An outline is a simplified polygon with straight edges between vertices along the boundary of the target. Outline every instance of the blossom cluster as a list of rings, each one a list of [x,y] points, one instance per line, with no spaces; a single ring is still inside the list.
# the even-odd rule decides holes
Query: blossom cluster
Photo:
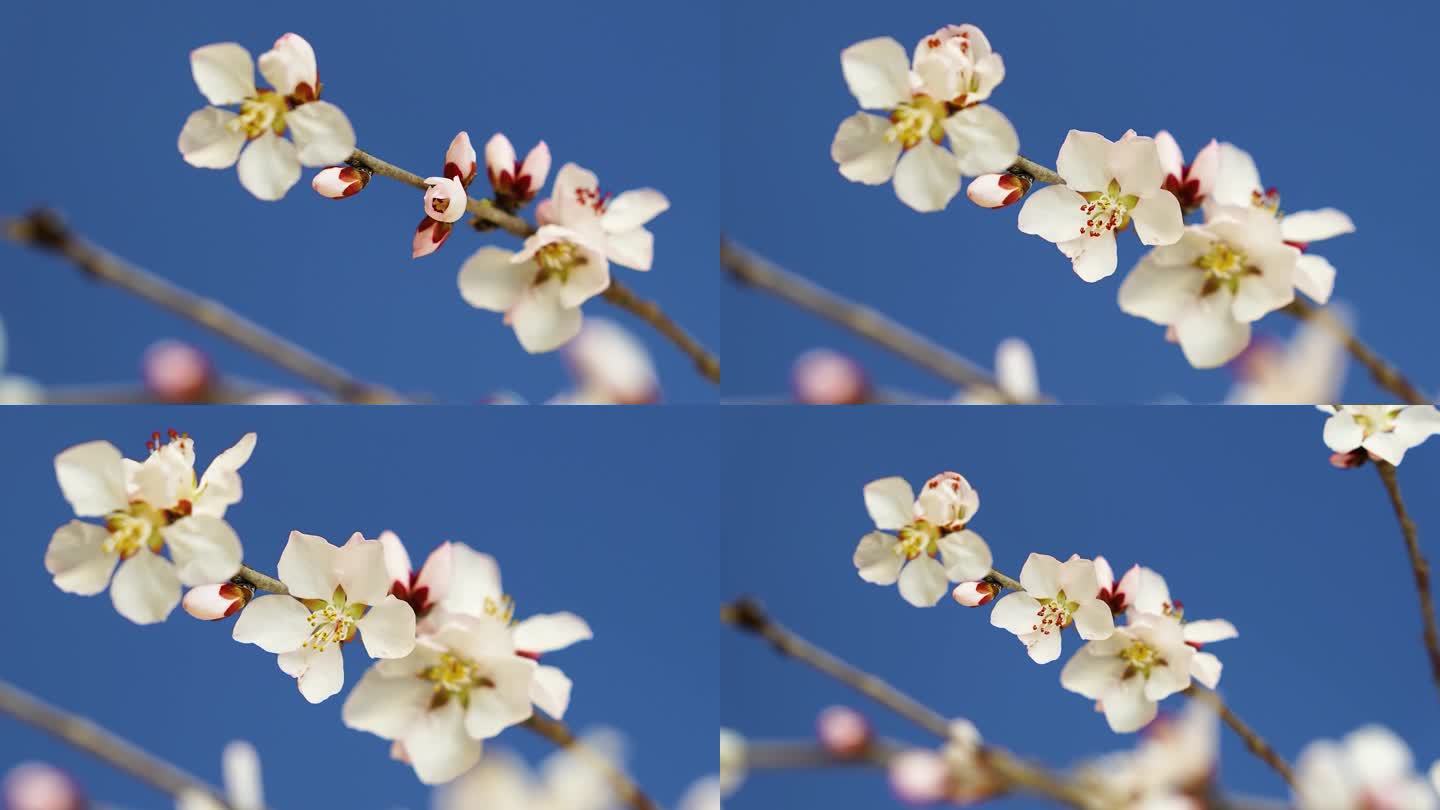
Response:
[[[356,134],[347,116],[335,104],[320,100],[321,86],[314,49],[302,36],[287,32],[257,62],[271,89],[257,89],[254,79],[255,59],[238,43],[209,44],[191,52],[192,76],[210,105],[190,115],[183,127],[177,144],[182,157],[193,166],[215,169],[237,166],[240,183],[258,199],[280,200],[299,179],[302,166],[326,167],[311,180],[315,192],[330,199],[353,198],[369,184],[372,168],[356,152]],[[558,171],[550,197],[537,205],[536,224],[518,252],[487,245],[465,260],[457,280],[461,297],[473,307],[503,313],[522,347],[530,353],[550,352],[574,339],[582,327],[581,305],[610,288],[610,263],[645,272],[653,266],[653,235],[644,225],[670,207],[666,196],[649,188],[613,194],[603,191],[594,172],[569,162]],[[494,199],[473,201],[467,191],[478,174],[478,155],[464,130],[451,139],[440,175],[424,178],[423,217],[412,238],[411,258],[426,256],[441,248],[460,219],[486,205],[512,216],[541,194],[552,163],[551,151],[542,140],[521,160],[506,135],[495,133],[484,146],[486,171]],[[476,219],[478,230],[494,227],[486,220]]]
[[[342,714],[345,725],[392,741],[392,755],[411,764],[422,782],[436,784],[453,780],[478,762],[483,742],[530,718],[537,708],[555,718],[564,717],[573,685],[562,670],[541,662],[541,656],[593,637],[587,622],[571,612],[540,614],[516,621],[514,600],[504,592],[496,559],[458,542],[443,542],[416,571],[402,542],[392,531],[372,540],[357,532],[339,547],[318,536],[293,530],[279,559],[277,592],[255,597],[256,579],[243,573],[241,540],[223,517],[243,497],[239,470],[249,459],[258,439],[252,432],[214,459],[197,482],[193,439],[173,430],[165,437],[155,433],[145,460],[126,459],[114,445],[100,440],[69,448],[56,456],[55,471],[62,492],[79,518],[101,518],[103,524],[74,520],[54,532],[44,563],[60,590],[91,596],[109,587],[117,612],[139,625],[163,621],[180,601],[181,583],[192,587],[183,600],[187,613],[212,621],[236,615],[232,638],[277,655],[280,669],[295,680],[305,700],[317,704],[340,692],[345,680],[342,648],[357,639],[375,663],[346,697]]]
[[[983,208],[1001,208],[1026,199],[1016,220],[1020,231],[1054,243],[1085,282],[1098,282],[1118,269],[1117,236],[1132,227],[1142,244],[1151,247],[1119,288],[1121,311],[1162,324],[1195,368],[1213,368],[1235,359],[1250,342],[1252,323],[1292,302],[1297,291],[1324,305],[1333,293],[1336,269],[1325,259],[1308,251],[1312,243],[1355,231],[1352,220],[1338,209],[1283,212],[1277,189],[1263,185],[1253,157],[1234,145],[1213,140],[1188,163],[1174,138],[1164,130],[1149,138],[1128,130],[1115,142],[1095,132],[1070,130],[1055,163],[1059,182],[1031,193],[1033,165],[1019,158],[1016,132],[1008,120],[985,102],[1004,77],[1004,64],[979,27],[950,25],[921,40],[909,62],[900,44],[891,38],[866,39],[842,51],[844,80],[862,108],[888,111],[888,119],[862,112],[842,122],[830,149],[843,177],[856,182],[876,185],[892,179],[899,199],[922,213],[943,210],[958,190],[962,175],[974,176],[966,195]],[[1187,224],[1187,215],[1197,212],[1200,218]]]

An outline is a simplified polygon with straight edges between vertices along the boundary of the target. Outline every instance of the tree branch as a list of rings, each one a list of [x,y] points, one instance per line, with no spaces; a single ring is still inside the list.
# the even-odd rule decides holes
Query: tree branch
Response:
[[[174,797],[190,792],[201,792],[229,810],[231,806],[220,791],[178,767],[146,751],[89,720],[48,704],[7,682],[0,680],[0,710],[35,728],[45,732]]]
[[[1320,324],[1343,342],[1348,352],[1367,369],[1375,382],[1398,397],[1403,402],[1410,404],[1430,404],[1431,400],[1418,389],[1395,367],[1358,338],[1345,324],[1326,311],[1318,309],[1307,301],[1297,296],[1292,302],[1280,310],[1298,320]]]
[[[659,810],[658,805],[641,790],[637,784],[612,762],[597,753],[577,739],[564,723],[537,712],[521,725],[551,742],[561,749],[572,751],[588,759],[592,764],[602,768],[606,771],[619,799],[635,810]]]
[[[1430,585],[1430,568],[1419,546],[1417,528],[1407,509],[1400,492],[1395,466],[1382,460],[1376,460],[1375,465],[1389,497],[1403,535],[1419,598],[1424,630],[1424,640],[1432,672],[1432,678],[1440,689],[1440,628],[1437,628],[1436,612]]]
[[[980,388],[1011,404],[1025,404],[1007,394],[990,374],[978,365],[945,349],[871,308],[848,300],[806,279],[788,272],[753,254],[726,237],[721,240],[721,265],[737,282],[770,294],[830,321],[878,344],[888,350],[962,388]]]
[[[602,296],[612,304],[636,316],[672,343],[693,361],[699,373],[713,383],[720,383],[719,360],[669,317],[658,304],[638,297],[618,280],[612,278],[610,285]],[[480,222],[503,230],[523,239],[535,233],[536,228],[524,219],[500,209],[489,200],[467,196],[467,210]],[[361,150],[356,149],[347,163],[422,190],[429,188],[422,177]]]
[[[16,243],[51,251],[70,261],[91,278],[108,283],[208,329],[306,380],[343,401],[359,403],[395,403],[403,401],[398,395],[383,388],[360,380],[337,366],[278,336],[211,299],[204,298],[124,261],[74,234],[57,214],[44,210],[36,210],[22,218],[3,222],[5,237]]]
[[[1294,776],[1289,763],[1249,726],[1234,713],[1215,692],[1192,683],[1184,692],[1189,697],[1200,700],[1213,708],[1224,722],[1241,738],[1249,751],[1279,773],[1289,786],[1294,787]]]

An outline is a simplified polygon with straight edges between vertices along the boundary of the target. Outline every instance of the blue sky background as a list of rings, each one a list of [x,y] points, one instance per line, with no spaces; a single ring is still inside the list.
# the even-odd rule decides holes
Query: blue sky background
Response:
[[[1120,571],[1137,561],[1161,571],[1191,618],[1230,618],[1241,636],[1209,647],[1226,664],[1220,690],[1235,710],[1292,761],[1308,740],[1342,735],[1370,721],[1386,724],[1407,739],[1424,768],[1440,756],[1440,729],[1433,721],[1435,694],[1421,644],[1420,615],[1401,536],[1375,470],[1333,470],[1320,436],[1325,415],[1310,408],[1102,408],[915,410],[752,409],[727,411],[722,596],[756,595],[780,622],[948,715],[969,717],[991,741],[1058,768],[1087,753],[1128,747],[1136,738],[1112,734],[1090,702],[1059,687],[1060,666],[1079,646],[1069,633],[1062,662],[1036,666],[1011,634],[989,625],[988,608],[966,609],[947,599],[931,610],[912,608],[895,591],[860,581],[850,560],[856,543],[871,527],[861,495],[865,482],[897,474],[917,485],[945,468],[963,473],[981,494],[981,506],[970,526],[992,546],[998,568],[1016,577],[1028,553],[1103,555]],[[819,709],[840,702],[867,712],[882,733],[929,745],[927,736],[846,689],[728,627],[721,635],[722,722],[758,739],[810,736]],[[893,805],[883,778],[871,771],[832,769],[823,772],[757,773],[726,805],[731,810],[788,807],[868,808]],[[1430,497],[1440,483],[1440,445],[1433,440],[1409,454],[1397,472],[1430,559],[1440,558],[1440,510]],[[1254,794],[1282,796],[1284,783],[1225,731],[1221,773],[1227,787]],[[1034,800],[1011,800],[1005,807],[1037,806]],[[1178,710],[1185,701],[1174,697],[1163,706]]]
[[[945,23],[978,23],[1006,62],[1007,76],[990,101],[1016,124],[1023,154],[1051,167],[1069,128],[1097,131],[1114,140],[1129,127],[1147,135],[1168,128],[1189,156],[1213,136],[1233,142],[1255,155],[1265,182],[1279,187],[1286,210],[1335,206],[1350,213],[1359,230],[1316,249],[1339,269],[1335,296],[1355,309],[1359,333],[1430,391],[1440,386],[1440,361],[1425,347],[1432,301],[1440,291],[1426,234],[1432,214],[1426,191],[1440,181],[1440,167],[1427,158],[1429,111],[1415,106],[1411,78],[1430,74],[1434,7],[1382,2],[1357,15],[1353,6],[1330,2],[1296,6],[1223,0],[1203,6],[1148,2],[1107,9],[1055,2],[996,4],[834,2],[821,14],[777,13],[774,2],[738,0],[727,5],[726,41],[745,43],[725,50],[723,219],[726,232],[784,267],[883,311],[988,368],[999,340],[1018,335],[1033,343],[1044,389],[1067,402],[1148,402],[1174,393],[1196,402],[1220,400],[1232,381],[1228,371],[1195,371],[1152,323],[1120,312],[1115,300],[1121,279],[1142,253],[1137,238],[1124,235],[1117,275],[1091,286],[1080,280],[1054,246],[1015,229],[1018,205],[996,211],[978,209],[961,194],[941,214],[916,214],[897,200],[891,187],[866,187],[841,178],[828,152],[835,128],[857,109],[841,75],[839,53],[853,42],[891,35],[907,47]],[[949,394],[943,382],[815,318],[765,296],[728,286],[722,297],[725,321],[747,326],[727,333],[729,397],[788,391],[789,364],[806,348],[823,344],[855,355],[886,384],[932,396]],[[1352,371],[1345,398],[1369,401],[1381,396],[1363,373]],[[1256,331],[1287,335],[1293,324],[1273,314]]]
[[[692,409],[637,412],[574,411],[562,421],[508,408],[477,419],[473,410],[311,409],[8,409],[0,421],[6,535],[11,553],[0,610],[9,619],[0,676],[115,730],[199,775],[218,781],[221,749],[232,738],[248,738],[260,749],[269,799],[275,807],[427,808],[430,795],[407,766],[388,759],[388,742],[341,725],[342,695],[312,707],[267,653],[231,640],[232,622],[201,623],[178,609],[165,624],[139,628],[117,615],[107,595],[85,598],[60,593],[42,567],[51,532],[72,517],[53,478],[53,455],[72,444],[103,437],[136,458],[152,430],[174,426],[194,434],[202,465],[250,429],[259,432],[258,448],[244,470],[245,498],[226,515],[245,543],[247,561],[272,574],[290,530],[298,528],[341,543],[356,529],[372,537],[388,527],[405,540],[417,565],[441,540],[460,540],[497,557],[520,616],[571,609],[589,620],[596,637],[552,656],[577,684],[567,722],[577,729],[610,724],[629,736],[632,772],[667,807],[694,778],[714,771],[718,683],[714,615],[718,532],[713,522],[694,519],[711,511],[718,470],[695,459],[714,457],[715,443],[695,427]],[[125,808],[169,806],[159,794],[28,727],[0,715],[0,771],[22,760],[41,759],[76,771],[97,797]],[[549,746],[522,729],[511,729],[499,741],[534,758]],[[369,659],[358,646],[346,650],[347,689],[357,682]],[[316,769],[345,777],[323,780],[324,794],[317,794]]]
[[[506,235],[456,232],[438,254],[411,262],[411,236],[422,215],[419,191],[379,177],[357,198],[331,202],[308,188],[313,169],[278,203],[260,203],[240,186],[234,172],[191,168],[180,157],[175,141],[186,117],[205,103],[191,79],[188,55],[194,47],[220,41],[238,41],[259,57],[282,32],[301,32],[316,49],[325,98],[347,111],[362,148],[423,176],[439,173],[449,141],[464,128],[479,151],[492,133],[504,130],[522,154],[539,138],[549,142],[557,168],[571,160],[595,171],[607,190],[654,186],[668,195],[673,207],[655,221],[656,269],[644,275],[619,267],[615,275],[642,296],[654,299],[707,345],[718,352],[717,176],[719,74],[712,8],[641,0],[602,5],[566,0],[546,5],[332,2],[300,4],[264,0],[243,5],[70,3],[37,5],[0,26],[0,71],[12,76],[6,101],[16,123],[0,134],[0,217],[43,204],[57,207],[87,237],[165,278],[207,295],[369,380],[451,401],[473,401],[504,387],[538,402],[569,385],[560,356],[529,357],[496,315],[471,308],[458,295],[455,279],[463,259],[485,243],[516,244]],[[136,381],[141,353],[153,340],[169,336],[196,342],[232,375],[295,384],[294,379],[200,330],[113,289],[95,287],[55,258],[0,244],[0,313],[11,336],[9,370],[52,384]],[[632,318],[599,299],[586,305],[585,314],[613,316],[640,334],[654,354],[668,401],[711,401],[716,387],[697,376],[686,358]]]

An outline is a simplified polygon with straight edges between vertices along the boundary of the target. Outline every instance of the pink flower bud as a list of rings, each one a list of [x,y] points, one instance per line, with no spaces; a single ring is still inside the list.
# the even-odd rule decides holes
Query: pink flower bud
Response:
[[[953,589],[952,595],[956,602],[963,606],[970,607],[977,607],[985,605],[993,599],[998,589],[994,584],[982,580],[978,581],[962,582]]]
[[[442,173],[447,177],[457,179],[464,187],[468,187],[478,172],[476,152],[472,145],[467,132],[461,131],[455,137],[447,150],[444,169]]]
[[[520,177],[526,184],[525,193],[532,199],[543,188],[553,161],[548,146],[544,141],[540,141],[527,154],[520,168]]]
[[[198,619],[210,621],[226,618],[243,608],[253,596],[253,590],[247,587],[231,583],[196,586],[187,592],[182,603],[186,612]]]
[[[960,474],[949,470],[931,477],[922,488],[915,504],[915,517],[927,520],[944,531],[957,531],[964,528],[965,524],[975,516],[980,504],[978,494]]]
[[[1028,178],[1014,174],[1002,173],[984,175],[974,178],[967,188],[967,197],[973,202],[981,207],[994,209],[1008,206],[1020,200],[1029,190],[1031,182]]]
[[[50,765],[37,762],[27,762],[10,769],[4,780],[2,805],[9,810],[83,810],[88,804],[75,780],[68,774]]]
[[[425,180],[429,187],[424,196],[424,209],[428,217],[443,223],[453,223],[465,216],[468,199],[464,187],[458,180],[448,177],[430,177]]]
[[[1358,448],[1354,450],[1342,453],[1335,453],[1330,456],[1330,461],[1331,465],[1339,469],[1349,469],[1363,466],[1370,454],[1362,448]]]
[[[792,372],[792,385],[796,401],[805,404],[861,404],[870,398],[870,385],[864,370],[850,357],[828,349],[814,349],[804,353],[796,360]]]
[[[523,162],[518,160],[511,142],[502,134],[497,133],[486,145],[487,174],[498,199],[502,204],[512,207],[528,202],[535,197],[543,186],[551,164],[551,156],[547,145],[542,141],[530,150]]]
[[[207,356],[197,348],[177,340],[162,340],[151,345],[145,352],[142,359],[142,377],[148,390],[157,398],[167,403],[193,403],[203,399],[213,380],[213,368]]]
[[[369,172],[349,166],[337,166],[327,168],[316,174],[312,181],[312,188],[322,196],[332,199],[342,199],[356,195],[367,185],[371,176]]]
[[[485,147],[485,156],[487,167],[487,175],[492,186],[499,190],[499,183],[512,181],[517,168],[517,155],[512,144],[503,133],[496,133],[487,143]],[[507,172],[510,179],[504,179]]]
[[[439,249],[449,236],[453,228],[450,223],[440,222],[427,216],[419,223],[412,241],[412,258],[417,258],[428,255]]]
[[[907,804],[918,805],[930,804],[943,800],[949,792],[950,782],[950,770],[945,760],[935,752],[916,749],[900,753],[891,760],[888,770],[889,781],[892,789],[898,798]]]
[[[868,747],[872,737],[871,727],[865,717],[853,709],[843,706],[832,706],[823,710],[819,715],[817,721],[817,735],[824,749],[833,756],[841,758],[852,758],[861,755]]]

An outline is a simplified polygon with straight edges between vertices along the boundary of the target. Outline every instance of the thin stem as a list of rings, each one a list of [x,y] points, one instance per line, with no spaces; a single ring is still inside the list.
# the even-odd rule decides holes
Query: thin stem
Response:
[[[242,564],[241,569],[234,579],[259,589],[278,594],[289,594],[288,587],[282,582],[275,578]]]
[[[1216,693],[1193,683],[1183,692],[1188,696],[1203,701],[1213,708],[1224,722],[1241,738],[1249,751],[1279,773],[1289,786],[1294,787],[1294,776],[1289,763],[1281,756],[1255,731],[1235,714]]]
[[[658,304],[639,297],[617,280],[613,279],[603,296],[607,301],[639,318],[671,342],[692,360],[700,374],[713,383],[720,383],[719,360],[667,315]],[[537,229],[524,219],[498,208],[488,199],[467,197],[467,211],[486,225],[496,227],[521,238],[530,237]],[[420,176],[356,148],[347,163],[422,190],[428,187]]]
[[[873,740],[862,750],[852,755],[838,756],[818,744],[807,741],[746,741],[744,761],[747,768],[753,770],[773,770],[868,766],[885,766],[904,748],[898,742],[883,740]]]
[[[574,752],[588,759],[593,764],[606,770],[619,799],[635,810],[659,810],[658,805],[629,777],[613,763],[579,741],[564,723],[536,712],[521,725],[553,743],[559,748]]]
[[[1330,331],[1345,344],[1348,353],[1367,369],[1375,382],[1408,404],[1430,404],[1430,400],[1401,373],[1398,368],[1383,358],[1355,335],[1345,324],[1323,309],[1319,309],[1300,297],[1296,298],[1281,311],[1302,321],[1317,323]]]
[[[779,653],[807,665],[863,694],[946,742],[951,739],[950,723],[946,718],[876,676],[857,668],[815,645],[770,618],[757,602],[746,598],[721,607],[721,621],[768,641]],[[1007,751],[993,746],[983,746],[976,756],[1006,786],[1031,792],[1080,808],[1092,808],[1098,805],[1095,798],[1082,788],[1041,767],[1024,761]]]
[[[57,214],[44,210],[37,210],[20,219],[3,222],[5,236],[16,243],[52,251],[67,259],[91,278],[108,283],[204,327],[308,381],[343,401],[362,403],[392,403],[403,401],[399,396],[381,387],[364,382],[335,365],[249,321],[216,301],[198,295],[124,261],[73,233]]]
[[[218,790],[178,767],[146,751],[89,720],[46,703],[13,685],[0,680],[0,710],[35,728],[45,732],[174,797],[191,792],[203,793],[228,810],[232,808]]]
[[[1401,529],[1419,597],[1424,629],[1424,639],[1434,681],[1440,689],[1440,630],[1437,626],[1436,611],[1431,590],[1429,565],[1419,546],[1417,528],[1406,507],[1399,488],[1396,470],[1393,464],[1377,459],[1375,465],[1387,492]]]
[[[1058,173],[1042,165],[1020,156],[1011,167],[1010,171],[1025,174],[1040,182],[1053,185],[1065,185],[1065,180]]]
[[[806,279],[788,272],[746,250],[728,238],[721,238],[721,264],[738,282],[770,294],[839,325],[874,342],[917,365],[960,387],[983,389],[1008,404],[1025,404],[1004,392],[990,374],[978,365],[943,348],[870,307],[848,300]]]

